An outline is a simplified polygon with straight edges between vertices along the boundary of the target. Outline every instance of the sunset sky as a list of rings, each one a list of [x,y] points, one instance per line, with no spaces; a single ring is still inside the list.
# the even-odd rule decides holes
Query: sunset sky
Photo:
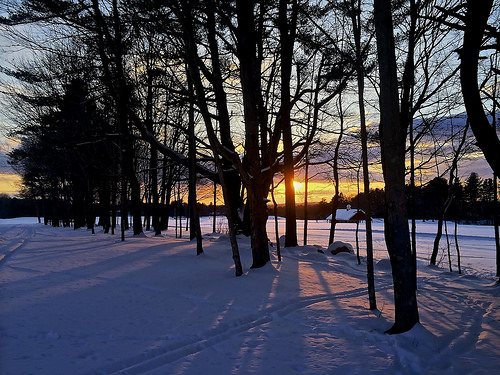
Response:
[[[16,146],[15,142],[9,141],[5,138],[0,138],[0,194],[6,194],[14,196],[18,193],[21,185],[21,178],[13,172],[11,168],[7,163],[6,153]],[[308,202],[319,202],[323,199],[330,201],[334,194],[334,185],[327,173],[317,174],[309,183],[308,190]],[[472,171],[476,172],[483,178],[491,178],[491,169],[487,164],[482,154],[478,153],[475,157],[462,161],[459,171],[459,176],[463,182]],[[349,197],[353,196],[357,194],[356,176],[352,173],[349,175],[344,174],[341,178],[340,190],[344,196]],[[296,203],[300,204],[304,202],[304,193],[305,189],[303,176],[299,170],[295,175],[296,185]],[[213,186],[199,186],[198,201],[208,204],[213,200]],[[369,185],[372,188],[382,188],[384,186],[379,168],[371,166],[372,180]],[[284,195],[284,183],[282,182],[275,190],[275,196],[278,204],[282,204],[285,202]],[[218,204],[222,204],[223,202],[219,186],[219,193]],[[436,176],[436,171],[432,171],[432,178]],[[187,202],[187,194],[182,198]],[[361,182],[360,191],[364,190]],[[330,167],[322,167],[327,169]]]
[[[0,194],[6,194],[14,196],[18,193],[21,185],[21,179],[19,175],[15,174],[7,163],[6,153],[11,150],[14,144],[3,139],[0,143]],[[330,201],[334,193],[334,187],[333,182],[324,175],[319,175],[309,182],[308,191],[308,202],[319,202],[323,199]],[[491,170],[485,161],[483,155],[478,156],[463,163],[462,168],[458,173],[463,182],[472,171],[476,172],[484,178],[491,178]],[[354,177],[342,177],[339,190],[348,198],[357,194],[357,185]],[[304,201],[304,195],[305,189],[303,177],[300,173],[297,173],[295,178],[296,182],[295,186],[296,190],[296,203],[301,205]],[[213,186],[200,186],[198,196],[199,201],[208,204],[213,200]],[[284,204],[284,183],[282,182],[275,190],[275,196],[278,204]],[[373,173],[375,177],[370,183],[370,188],[383,188],[384,185],[381,178],[380,173]],[[218,189],[218,204],[223,204],[220,187]],[[183,200],[187,201],[187,197],[184,193]],[[360,191],[364,190],[361,182]]]
[[[9,173],[0,173],[0,194],[7,194],[12,196],[17,194],[21,183],[21,179],[18,175]]]
[[[14,173],[14,172],[8,164],[6,154],[16,145],[12,142],[4,138],[0,135],[0,194],[14,195],[18,193],[20,186],[21,180],[20,176]]]
[[[7,163],[6,154],[13,146],[4,141],[0,146],[0,194],[7,194],[12,196],[16,195],[19,191],[21,180],[20,176],[14,173]],[[332,198],[334,190],[333,182],[324,180],[319,179],[309,182],[308,191],[309,202],[319,202],[323,198],[328,201]],[[304,199],[304,184],[299,175],[296,179],[296,199],[297,203],[303,203]],[[349,196],[357,194],[356,184],[349,182],[342,182],[340,188],[344,195]],[[210,188],[201,188],[199,199],[203,202],[208,204],[212,199],[213,195],[211,186]],[[279,204],[284,203],[284,182],[276,188],[275,193],[276,199]],[[376,184],[374,183],[373,187],[380,187],[380,183]]]
[[[8,122],[3,115],[10,109],[0,104],[0,194],[6,194],[14,196],[18,193],[21,186],[21,178],[8,166],[6,155],[16,144],[5,137]],[[318,202],[323,199],[330,201],[334,194],[334,187],[331,176],[328,170],[332,168],[324,165],[319,172],[310,173],[315,177],[309,182],[308,193],[308,202]],[[472,171],[476,172],[483,178],[491,178],[491,170],[486,163],[481,153],[467,161],[460,161],[459,176],[463,182]],[[357,194],[357,188],[355,172],[345,172],[341,178],[340,190],[347,198]],[[11,58],[9,54],[9,43],[0,33],[0,48],[4,53],[0,54],[0,65],[11,67]],[[296,201],[299,205],[304,202],[304,178],[301,171],[297,171],[295,176],[296,184]],[[383,188],[380,166],[371,166],[370,171],[372,181],[370,182],[371,188]],[[198,197],[201,202],[208,203],[213,200],[213,188],[200,186]],[[275,192],[276,199],[279,204],[284,203],[284,183],[280,183]],[[438,171],[433,169],[425,171],[430,177],[423,177],[424,182],[437,175]],[[0,85],[5,77],[0,71]],[[357,124],[358,120],[356,116],[353,121]],[[218,204],[222,204],[222,198],[220,198]],[[187,194],[183,199],[187,201]],[[364,190],[361,185],[360,191]],[[441,170],[439,174],[445,172]]]

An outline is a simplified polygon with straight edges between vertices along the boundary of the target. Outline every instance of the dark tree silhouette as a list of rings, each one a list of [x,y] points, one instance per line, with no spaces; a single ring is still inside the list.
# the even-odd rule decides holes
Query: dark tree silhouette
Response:
[[[384,228],[385,234],[385,239],[391,262],[394,288],[395,318],[394,324],[387,332],[392,334],[406,332],[419,322],[419,318],[416,295],[416,282],[414,274],[408,223],[408,215],[406,205],[405,182],[405,156],[406,126],[401,123],[399,110],[398,83],[397,79],[393,25],[390,0],[374,0],[374,9],[380,77],[380,115],[381,151],[385,188],[386,211]]]

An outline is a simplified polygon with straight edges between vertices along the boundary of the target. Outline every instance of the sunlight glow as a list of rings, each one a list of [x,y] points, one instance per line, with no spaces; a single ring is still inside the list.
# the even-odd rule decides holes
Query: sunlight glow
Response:
[[[296,192],[298,190],[302,190],[304,186],[304,184],[302,182],[294,181],[293,184]]]

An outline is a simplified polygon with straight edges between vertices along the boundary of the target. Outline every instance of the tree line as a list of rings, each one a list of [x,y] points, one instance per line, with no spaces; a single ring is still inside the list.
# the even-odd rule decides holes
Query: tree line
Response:
[[[453,186],[454,198],[446,215],[446,220],[455,221],[464,224],[484,224],[493,225],[495,216],[495,192],[492,178],[481,178],[476,172],[472,172],[463,182],[456,178]],[[423,185],[417,186],[415,190],[415,216],[417,220],[430,221],[437,221],[440,216],[440,208],[446,202],[448,191],[448,181],[442,177],[436,177]],[[310,203],[306,207],[302,204],[297,204],[297,219],[308,218],[312,220],[323,220],[331,214],[334,204],[333,197],[329,202],[324,198],[320,202]],[[385,212],[385,193],[383,187],[370,190],[370,198],[372,213],[372,218],[384,218]],[[352,209],[365,210],[367,203],[365,194],[362,192],[348,198],[340,192],[338,199],[338,206],[343,209],[349,205]],[[408,184],[406,188],[407,204],[410,205],[411,188]],[[278,206],[278,216],[285,217],[286,213],[284,206]]]
[[[295,192],[293,182],[298,172],[305,175],[306,186],[321,166],[331,168],[335,185],[332,212],[339,208],[341,171],[357,169],[366,192],[370,192],[370,174],[381,166],[385,183],[384,210],[386,241],[393,271],[396,313],[392,334],[408,330],[419,320],[416,299],[416,238],[410,238],[408,219],[416,220],[418,174],[433,169],[439,177],[447,177],[447,195],[438,215],[444,218],[451,205],[460,160],[479,148],[497,176],[500,171],[500,143],[497,132],[498,6],[491,1],[441,0],[308,1],[302,0],[238,1],[50,0],[7,0],[0,10],[0,25],[14,46],[30,49],[32,58],[20,59],[12,67],[2,67],[2,72],[13,79],[3,94],[13,125],[11,135],[22,142],[9,156],[11,164],[23,178],[23,197],[42,200],[52,209],[53,223],[70,207],[75,227],[93,227],[92,217],[99,216],[106,232],[120,215],[122,240],[131,214],[134,235],[144,231],[141,216],[145,205],[151,217],[150,225],[158,235],[167,227],[169,202],[188,196],[191,223],[190,236],[197,239],[197,254],[203,253],[197,201],[199,179],[221,187],[228,220],[230,241],[236,276],[243,274],[236,235],[239,231],[251,237],[253,268],[264,266],[270,259],[266,228],[269,202],[274,202],[274,189],[279,179],[285,184],[286,247],[297,245]],[[376,309],[370,220],[366,220],[369,308]],[[365,195],[365,208],[368,219],[374,215],[370,194]],[[458,121],[454,113],[465,107],[466,121]],[[330,241],[334,238],[336,220],[332,221]]]
[[[454,199],[451,204],[446,218],[450,221],[457,221],[463,224],[493,224],[495,215],[494,204],[494,187],[492,178],[481,178],[476,172],[472,172],[465,181],[461,182],[457,177],[454,182]],[[61,225],[74,226],[72,214],[73,208],[70,201],[67,202],[68,206],[64,211],[64,218],[57,222],[51,223],[51,209],[45,206],[43,200],[35,199],[12,198],[7,195],[0,195],[0,218],[27,217],[38,217],[40,222],[49,223],[53,225]],[[448,188],[447,181],[441,177],[436,177],[426,184],[416,187],[416,208],[415,215],[417,220],[432,221],[438,220],[440,213],[440,208],[446,201]],[[297,219],[302,220],[307,217],[312,220],[325,220],[332,212],[334,203],[333,198],[329,201],[324,198],[319,202],[309,203],[307,207],[302,204],[297,204]],[[370,196],[373,218],[384,218],[385,207],[384,188],[371,189]],[[340,192],[338,202],[339,207],[344,208],[348,205],[354,209],[366,210],[366,197],[363,192],[351,197],[347,197]],[[215,204],[197,203],[199,216],[226,216],[226,209],[222,202],[217,206],[217,199]],[[172,200],[169,204],[168,209],[165,213],[170,219],[178,215],[184,218],[188,217],[189,209],[187,202]],[[151,223],[151,209],[144,201],[142,205],[143,226],[149,231],[147,222]],[[286,216],[285,205],[278,205],[278,214],[281,218]],[[99,212],[99,204],[94,202],[92,210],[96,216]],[[410,198],[410,186],[406,185],[407,197]],[[268,205],[268,211],[272,211],[272,207]],[[97,216],[93,218],[94,224]]]

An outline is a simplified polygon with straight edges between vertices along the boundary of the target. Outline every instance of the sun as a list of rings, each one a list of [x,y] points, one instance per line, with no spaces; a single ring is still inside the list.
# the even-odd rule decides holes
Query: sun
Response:
[[[299,190],[302,189],[302,188],[304,184],[301,182],[295,181],[293,182],[294,188],[295,190]]]

